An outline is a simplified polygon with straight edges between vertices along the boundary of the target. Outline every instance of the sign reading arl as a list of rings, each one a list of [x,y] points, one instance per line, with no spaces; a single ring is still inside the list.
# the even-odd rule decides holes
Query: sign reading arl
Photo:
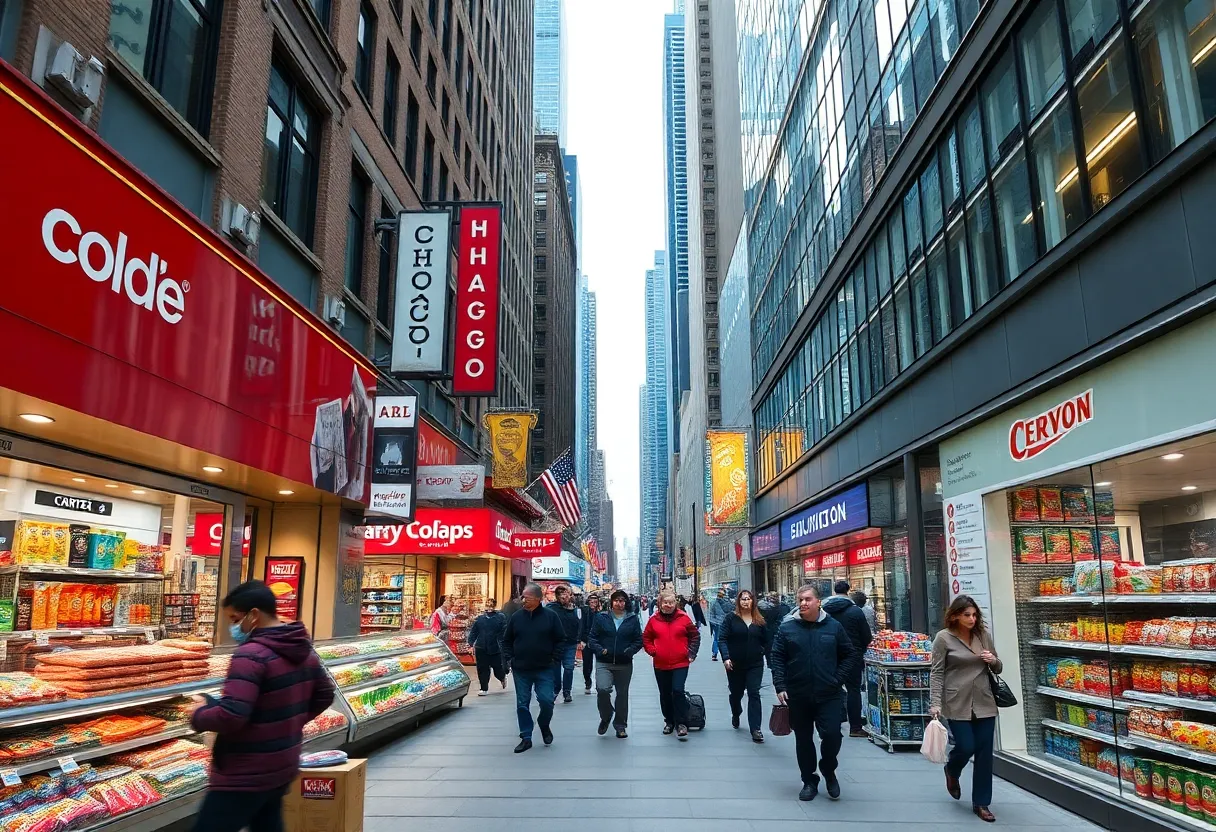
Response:
[[[1093,419],[1093,390],[1091,388],[1033,417],[1014,421],[1009,429],[1009,451],[1013,460],[1019,462],[1034,458],[1064,438],[1068,433]]]

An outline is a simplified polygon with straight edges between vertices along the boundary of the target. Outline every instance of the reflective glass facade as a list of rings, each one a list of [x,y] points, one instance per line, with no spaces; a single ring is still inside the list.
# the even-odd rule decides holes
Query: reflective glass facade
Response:
[[[1030,7],[1008,41],[991,48],[997,57],[936,147],[927,156],[816,322],[799,350],[755,414],[759,449],[787,446],[795,437],[797,453],[759,453],[759,483],[768,483],[822,438],[1177,145],[1216,114],[1216,18],[1211,0],[1188,4],[1179,0],[1049,0]],[[753,256],[753,288],[765,293],[752,310],[757,379],[767,368],[850,224],[846,207],[863,205],[883,167],[901,134],[887,120],[894,103],[909,120],[924,102],[922,87],[937,76],[959,41],[943,34],[965,32],[977,13],[958,0],[952,28],[939,26],[945,2],[920,0],[909,8],[907,31],[893,36],[891,59],[882,69],[876,112],[868,130],[855,120],[860,151],[843,156],[844,179],[833,178],[832,153],[809,176],[817,200],[829,181],[842,195],[821,216],[805,247],[789,245],[789,238],[802,239],[802,221],[816,219],[804,207],[785,222],[782,211],[768,209],[780,182],[771,178],[752,218],[752,239],[768,251]],[[854,145],[847,117],[833,132],[810,131],[807,142]],[[854,161],[862,168],[860,203],[848,181]],[[834,79],[820,109],[839,100]],[[773,228],[790,235],[778,245]],[[858,13],[867,33],[867,10]],[[870,77],[868,60],[859,77]]]
[[[664,19],[664,84],[663,88],[666,197],[668,301],[669,373],[669,406],[671,410],[672,448],[679,449],[679,405],[682,392],[690,390],[689,284],[689,201],[685,63],[685,23],[683,14],[667,14]]]
[[[534,7],[533,100],[534,129],[537,134],[558,136],[559,147],[565,148],[566,118],[566,73],[564,0],[535,0]]]

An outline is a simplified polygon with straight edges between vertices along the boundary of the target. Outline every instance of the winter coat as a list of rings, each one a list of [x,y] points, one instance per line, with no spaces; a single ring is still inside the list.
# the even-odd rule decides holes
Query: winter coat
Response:
[[[716,626],[721,625],[726,616],[734,612],[734,606],[726,597],[720,598],[716,598],[709,605],[709,610],[708,617],[710,625]]]
[[[688,667],[699,651],[700,641],[700,634],[696,626],[687,615],[677,610],[669,615],[660,612],[650,617],[643,633],[643,645],[646,652],[653,657],[655,670],[671,670]]]
[[[298,772],[304,726],[333,703],[335,688],[312,646],[307,629],[299,622],[254,630],[249,640],[233,653],[221,697],[197,709],[190,720],[195,731],[216,733],[209,782],[212,791],[264,792],[291,784]]]
[[[930,676],[930,704],[940,708],[945,719],[970,720],[973,714],[980,718],[997,716],[998,711],[986,665],[977,653],[987,650],[996,653],[991,637],[986,630],[981,633],[976,644],[970,647],[949,630],[938,631],[934,640]],[[999,657],[991,667],[992,671],[999,674],[1004,667]]]
[[[863,611],[849,598],[842,596],[834,596],[822,602],[822,608],[842,625],[850,639],[856,652],[863,653],[872,641],[873,636]]]
[[[774,689],[778,693],[787,692],[792,699],[801,702],[817,703],[840,698],[842,686],[852,673],[860,658],[843,627],[825,611],[821,609],[819,618],[812,622],[804,621],[799,614],[793,614],[782,621],[773,640],[769,660]]]
[[[508,619],[502,641],[504,661],[515,670],[525,671],[548,670],[561,658],[564,648],[566,635],[558,615],[549,607],[539,606],[530,611],[522,607]]]
[[[555,601],[547,605],[548,609],[552,610],[558,617],[562,624],[564,635],[563,646],[573,646],[579,641],[582,624],[581,619],[580,608],[576,606],[567,608]]]
[[[738,670],[762,666],[770,641],[767,636],[767,627],[762,624],[753,624],[744,620],[732,611],[725,618],[719,626],[718,643],[723,662],[731,659],[733,668]]]
[[[495,611],[482,614],[476,618],[467,633],[467,643],[480,653],[487,655],[495,655],[502,652],[502,640],[507,624],[507,617],[503,613]]]
[[[771,645],[780,624],[790,613],[791,609],[785,604],[780,602],[773,604],[766,600],[759,604],[758,608],[766,623],[766,634],[769,644],[769,649],[771,652]]]
[[[589,644],[589,638],[594,619],[598,616],[599,613],[604,611],[602,608],[598,611],[592,609],[589,604],[581,608],[581,614],[580,629],[578,637],[578,641],[583,643],[584,645]]]
[[[635,654],[643,649],[643,635],[639,617],[632,613],[626,613],[618,628],[611,611],[602,611],[594,616],[589,633],[588,645],[597,659],[603,664],[631,664]]]
[[[699,601],[695,601],[690,603],[691,612],[689,613],[698,627],[706,625],[705,615],[703,610]]]

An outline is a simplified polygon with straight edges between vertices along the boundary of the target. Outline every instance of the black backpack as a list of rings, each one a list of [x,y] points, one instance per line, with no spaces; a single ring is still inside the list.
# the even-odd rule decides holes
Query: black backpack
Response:
[[[692,693],[686,693],[687,703],[687,727],[691,729],[704,729],[706,724],[706,713],[704,700],[701,695]]]

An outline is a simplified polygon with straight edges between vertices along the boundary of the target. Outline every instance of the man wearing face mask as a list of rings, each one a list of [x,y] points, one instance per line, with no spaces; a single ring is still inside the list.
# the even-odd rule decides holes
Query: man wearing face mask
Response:
[[[229,622],[229,634],[239,646],[233,654],[220,698],[200,697],[190,722],[195,731],[216,733],[208,790],[194,828],[199,832],[231,832],[282,829],[282,798],[298,773],[303,727],[334,701],[334,686],[323,668],[303,624],[282,622],[277,618],[275,596],[263,582],[255,580],[238,585],[223,599],[221,613]]]

